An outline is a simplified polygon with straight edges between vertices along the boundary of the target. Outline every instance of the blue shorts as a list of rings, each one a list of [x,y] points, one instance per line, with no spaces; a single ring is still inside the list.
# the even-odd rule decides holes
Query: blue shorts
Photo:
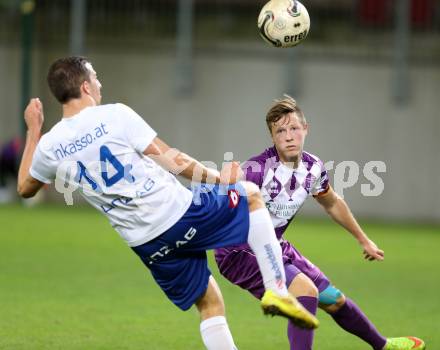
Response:
[[[192,191],[197,197],[183,216],[175,225],[153,240],[142,245],[132,248],[150,270],[154,278],[170,300],[182,310],[187,310],[203,295],[207,288],[210,274],[207,262],[206,250],[229,246],[247,242],[249,227],[249,210],[244,188],[238,184],[227,186],[215,186],[208,190],[203,190],[207,187],[199,186]]]

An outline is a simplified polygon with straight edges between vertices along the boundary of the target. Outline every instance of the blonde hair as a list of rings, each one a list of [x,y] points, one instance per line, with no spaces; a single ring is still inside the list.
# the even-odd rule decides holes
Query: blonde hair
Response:
[[[274,103],[267,113],[266,116],[266,121],[269,131],[272,132],[272,125],[278,121],[289,113],[294,113],[303,126],[307,124],[304,114],[301,109],[297,104],[295,100],[290,95],[284,94],[282,99],[275,99]]]

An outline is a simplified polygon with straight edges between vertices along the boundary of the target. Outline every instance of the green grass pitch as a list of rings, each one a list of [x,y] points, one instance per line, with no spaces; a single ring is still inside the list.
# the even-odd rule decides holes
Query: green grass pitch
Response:
[[[0,349],[64,349],[126,349],[173,350],[204,349],[199,334],[199,320],[195,309],[182,313],[167,300],[140,261],[110,227],[105,218],[93,209],[59,206],[44,206],[31,208],[9,205],[0,207]],[[306,220],[299,217],[288,233],[288,238],[295,242],[298,248],[325,272],[342,291],[356,301],[384,334],[390,336],[415,335],[424,339],[429,349],[440,349],[440,252],[440,228],[436,226],[368,223],[363,223],[367,232],[385,251],[386,259],[383,263],[363,261],[359,247],[352,238],[329,220]],[[286,337],[286,322],[282,319],[263,317],[258,302],[246,292],[234,286],[219,276],[211,255],[211,269],[219,282],[225,298],[229,323],[239,349],[289,349]],[[340,330],[330,317],[320,311],[321,327],[316,331],[315,350],[367,350],[369,346],[356,338]]]

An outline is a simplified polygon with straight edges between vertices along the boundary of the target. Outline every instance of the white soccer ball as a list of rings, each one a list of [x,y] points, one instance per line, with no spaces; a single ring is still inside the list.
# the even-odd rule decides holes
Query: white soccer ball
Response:
[[[309,32],[310,26],[310,18],[307,9],[299,1],[291,0],[270,0],[262,9],[258,18],[258,26],[260,34],[264,40],[273,46],[284,48],[296,46],[306,38]]]

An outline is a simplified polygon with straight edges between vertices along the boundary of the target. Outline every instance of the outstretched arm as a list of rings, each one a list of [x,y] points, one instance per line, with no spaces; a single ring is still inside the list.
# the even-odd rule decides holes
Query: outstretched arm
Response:
[[[315,197],[319,204],[323,207],[333,220],[342,226],[354,236],[362,247],[365,259],[371,260],[378,260],[380,261],[384,259],[384,252],[376,246],[376,245],[373,241],[369,239],[356,220],[350,210],[346,202],[330,187],[329,191],[324,195]]]
[[[156,136],[152,143],[145,149],[144,154],[151,158],[164,168],[176,175],[180,175],[187,179],[195,182],[223,184],[231,184],[236,182],[241,179],[242,173],[241,168],[237,162],[228,163],[219,173],[217,170],[209,168],[188,155],[174,148],[169,147],[166,143]]]
[[[38,98],[32,98],[30,101],[24,112],[24,116],[27,127],[27,131],[25,147],[19,169],[17,185],[17,190],[20,196],[27,198],[34,196],[44,184],[41,182],[33,178],[29,173],[32,162],[33,155],[41,136],[41,130],[44,120],[42,104]]]

